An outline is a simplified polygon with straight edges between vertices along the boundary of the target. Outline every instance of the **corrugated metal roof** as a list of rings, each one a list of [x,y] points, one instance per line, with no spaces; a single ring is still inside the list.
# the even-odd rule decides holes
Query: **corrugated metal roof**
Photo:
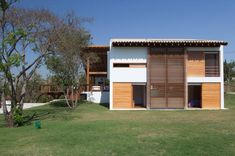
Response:
[[[228,43],[224,41],[218,40],[213,40],[195,39],[113,39],[111,40],[112,46],[214,46],[227,45]]]

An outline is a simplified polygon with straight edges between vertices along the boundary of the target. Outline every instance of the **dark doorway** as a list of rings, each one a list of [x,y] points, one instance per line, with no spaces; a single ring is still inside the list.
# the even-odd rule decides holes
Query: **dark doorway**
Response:
[[[138,108],[145,107],[146,88],[145,85],[133,85],[133,104],[135,108]]]
[[[189,85],[188,88],[188,107],[191,108],[201,108],[201,86],[200,84],[198,85]]]

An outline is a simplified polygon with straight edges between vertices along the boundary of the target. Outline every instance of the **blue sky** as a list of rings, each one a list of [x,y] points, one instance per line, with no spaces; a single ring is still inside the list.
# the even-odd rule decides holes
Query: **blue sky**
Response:
[[[91,33],[93,37],[92,43],[96,44],[109,44],[110,38],[183,38],[206,39],[216,39],[228,41],[229,45],[225,49],[225,58],[229,60],[235,59],[235,0],[22,0],[16,5],[27,8],[46,8],[54,12],[59,15],[63,15],[70,11],[74,11],[78,16],[85,17],[91,17],[95,20],[91,23],[85,25]]]

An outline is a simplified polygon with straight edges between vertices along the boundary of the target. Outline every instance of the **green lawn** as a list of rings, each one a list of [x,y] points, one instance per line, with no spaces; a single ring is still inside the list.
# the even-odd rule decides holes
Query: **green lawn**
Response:
[[[3,119],[1,115],[0,119],[1,121],[0,134],[0,155],[40,155],[44,156],[49,155],[101,155],[136,155],[210,155],[217,156],[226,155],[235,155],[235,95],[226,95],[226,106],[230,110],[208,111],[186,111],[182,110],[170,111],[110,111],[106,108],[98,104],[84,103],[80,105],[75,111],[69,111],[62,107],[44,106],[29,110],[25,113],[39,112],[37,113],[50,112],[50,114],[42,117],[42,130],[35,129],[33,124],[24,127],[8,129],[3,127]]]

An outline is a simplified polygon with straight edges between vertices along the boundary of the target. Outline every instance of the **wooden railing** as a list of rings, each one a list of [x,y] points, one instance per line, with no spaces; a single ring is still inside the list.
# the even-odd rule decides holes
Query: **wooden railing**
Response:
[[[41,93],[45,93],[56,92],[62,92],[63,91],[62,88],[61,89],[58,85],[44,84],[46,85],[41,85],[41,90],[40,88],[41,92]]]
[[[230,84],[225,83],[224,86],[224,92],[235,92],[235,86]]]
[[[88,89],[85,91],[109,91],[109,85],[85,85],[89,87],[84,87]]]
[[[216,77],[220,76],[220,73],[219,66],[205,66],[205,73],[206,77]]]

